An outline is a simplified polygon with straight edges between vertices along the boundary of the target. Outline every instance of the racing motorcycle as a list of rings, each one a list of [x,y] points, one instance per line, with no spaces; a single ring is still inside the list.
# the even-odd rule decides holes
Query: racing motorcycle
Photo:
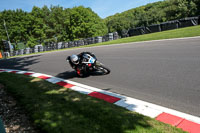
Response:
[[[108,74],[110,73],[110,69],[105,66],[105,65],[98,61],[96,57],[89,54],[84,54],[82,60],[80,67],[77,67],[77,70],[75,70],[78,75],[82,77],[87,76],[85,75],[89,75],[93,73],[104,75]]]

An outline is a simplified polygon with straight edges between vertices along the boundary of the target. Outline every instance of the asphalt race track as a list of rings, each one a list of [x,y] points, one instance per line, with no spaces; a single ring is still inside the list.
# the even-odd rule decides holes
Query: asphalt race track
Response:
[[[146,42],[113,45],[78,49],[61,51],[15,58],[4,60],[0,60],[0,68],[6,68],[31,71],[43,73],[74,81],[95,87],[115,92],[135,98],[163,106],[200,117],[200,37],[198,38],[194,38],[170,40]],[[77,54],[83,51],[89,51],[94,53],[101,62],[111,69],[111,74],[102,76],[100,75],[95,75],[85,78],[78,78],[66,61],[66,57],[72,54]]]

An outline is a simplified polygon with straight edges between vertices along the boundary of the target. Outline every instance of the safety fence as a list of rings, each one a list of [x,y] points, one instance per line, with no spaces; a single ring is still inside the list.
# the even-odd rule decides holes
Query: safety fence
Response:
[[[98,43],[114,40],[115,40],[122,37],[122,38],[125,37],[134,36],[158,32],[169,30],[186,27],[190,26],[194,26],[200,24],[200,16],[196,16],[198,17],[193,17],[185,18],[177,20],[165,22],[160,24],[156,24],[145,27],[140,27],[134,28],[127,30],[123,30],[120,35],[116,32],[112,33],[108,33],[107,35],[103,36],[93,37],[79,40],[75,41],[63,42],[53,43],[49,43],[43,46],[44,45],[37,45],[33,47],[35,48],[28,48],[17,50],[11,50],[8,43],[5,47],[7,47],[7,52],[1,52],[3,57],[7,57],[12,56],[22,55],[47,51],[62,49],[67,48],[76,47]]]
[[[159,32],[169,30],[181,28],[192,26],[194,26],[200,24],[200,16],[196,16],[198,17],[190,17],[177,20],[170,21],[159,24],[156,24],[145,27],[139,27],[130,29],[126,31],[123,31],[122,36],[122,37],[133,36],[141,35],[146,34],[157,32]]]
[[[74,41],[65,42],[61,42],[55,43],[56,42],[48,43],[44,46],[42,45],[36,45],[32,48],[27,48],[23,49],[15,50],[10,49],[10,44],[7,43],[6,50],[8,52],[3,52],[2,56],[3,55],[5,57],[15,56],[29,54],[41,52],[47,51],[56,50],[67,48],[76,47],[87,45],[98,43],[114,40],[118,39],[119,37],[118,33],[116,32],[112,33],[108,33],[107,35],[103,36],[93,37],[80,40]]]

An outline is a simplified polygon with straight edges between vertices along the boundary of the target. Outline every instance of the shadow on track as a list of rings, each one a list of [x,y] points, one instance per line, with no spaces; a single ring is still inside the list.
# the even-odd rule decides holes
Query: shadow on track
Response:
[[[74,71],[65,71],[67,72],[58,73],[60,74],[56,75],[56,77],[66,79],[81,78],[86,78],[92,76],[105,76],[100,72],[92,72],[89,74],[83,77],[78,76],[78,74]]]
[[[55,76],[61,78],[66,79],[71,79],[79,77],[78,76],[75,71],[65,71],[67,72],[65,72],[59,73],[59,74]]]
[[[32,55],[34,56],[23,57],[19,57],[7,59],[4,59],[0,60],[0,68],[15,69],[19,70],[23,70],[27,71],[31,69],[28,69],[28,66],[30,66],[39,62],[40,62],[39,60],[41,55]]]

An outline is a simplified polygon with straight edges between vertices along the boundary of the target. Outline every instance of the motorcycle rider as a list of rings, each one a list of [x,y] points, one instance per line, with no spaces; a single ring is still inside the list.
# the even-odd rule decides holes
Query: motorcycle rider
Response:
[[[72,68],[76,70],[78,75],[81,76],[85,75],[83,74],[85,73],[82,73],[83,68],[84,69],[83,63],[82,65],[83,56],[84,54],[88,54],[92,56],[96,59],[96,57],[93,53],[89,52],[81,52],[81,53],[77,55],[73,54],[73,55],[67,57],[67,61],[68,60],[70,65],[71,65]]]

